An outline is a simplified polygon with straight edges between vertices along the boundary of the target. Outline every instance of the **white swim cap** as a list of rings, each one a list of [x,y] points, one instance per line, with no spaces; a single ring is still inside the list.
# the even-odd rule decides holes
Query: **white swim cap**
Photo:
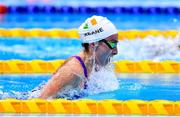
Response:
[[[106,18],[107,17],[97,16],[93,16],[89,18],[79,27],[79,33],[81,40],[82,38],[82,43],[90,43],[99,41],[108,37],[119,32],[117,30],[113,23]]]

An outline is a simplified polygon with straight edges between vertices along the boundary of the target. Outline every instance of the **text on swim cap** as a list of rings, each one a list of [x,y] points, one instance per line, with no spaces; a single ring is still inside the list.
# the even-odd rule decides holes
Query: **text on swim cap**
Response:
[[[87,36],[99,33],[104,31],[102,27],[98,29],[91,32],[88,32],[83,35],[86,36]]]

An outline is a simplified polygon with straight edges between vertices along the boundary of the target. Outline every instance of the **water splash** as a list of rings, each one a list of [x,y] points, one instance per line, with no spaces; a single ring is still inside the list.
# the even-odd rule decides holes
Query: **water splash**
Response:
[[[7,60],[8,59],[20,59],[24,60],[39,59],[47,60],[60,59],[65,59],[77,53],[81,50],[81,42],[78,40],[72,39],[67,41],[67,39],[60,39],[62,40],[56,39],[44,38],[39,39],[35,38],[30,39],[16,38],[11,39],[9,38],[0,38],[0,53],[1,59]],[[137,61],[144,60],[151,60],[158,61],[169,60],[173,60],[180,61],[180,36],[174,37],[176,38],[159,36],[155,37],[151,36],[148,36],[143,39],[142,38],[138,38],[134,40],[123,40],[119,41],[118,48],[119,53],[114,57],[114,60],[124,60],[124,59]]]
[[[116,56],[115,56],[114,60],[124,60],[124,59],[136,61],[147,60],[159,61],[170,60],[180,61],[180,36],[177,36],[174,38],[171,37],[165,38],[162,36],[152,37],[154,36],[147,36],[147,37],[142,40],[143,39],[138,38],[134,40],[123,40],[119,42],[118,46],[118,50],[119,54]]]
[[[112,68],[113,66],[114,65],[110,64],[105,67],[101,68],[98,72],[94,71],[93,70],[89,78],[88,84],[88,88],[87,91],[89,95],[90,93],[90,95],[104,92],[111,91],[115,90],[119,88],[119,83],[117,78]]]

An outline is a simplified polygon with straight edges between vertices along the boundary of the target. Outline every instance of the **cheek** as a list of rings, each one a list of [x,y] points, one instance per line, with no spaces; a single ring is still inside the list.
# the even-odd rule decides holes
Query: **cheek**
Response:
[[[98,48],[97,52],[99,57],[105,57],[110,54],[111,50],[110,49],[103,46],[102,46]]]

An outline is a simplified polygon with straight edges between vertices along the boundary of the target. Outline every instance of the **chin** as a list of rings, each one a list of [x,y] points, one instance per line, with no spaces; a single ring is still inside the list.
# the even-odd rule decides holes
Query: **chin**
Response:
[[[109,64],[110,62],[110,58],[107,58],[103,64],[102,65],[103,67]]]

